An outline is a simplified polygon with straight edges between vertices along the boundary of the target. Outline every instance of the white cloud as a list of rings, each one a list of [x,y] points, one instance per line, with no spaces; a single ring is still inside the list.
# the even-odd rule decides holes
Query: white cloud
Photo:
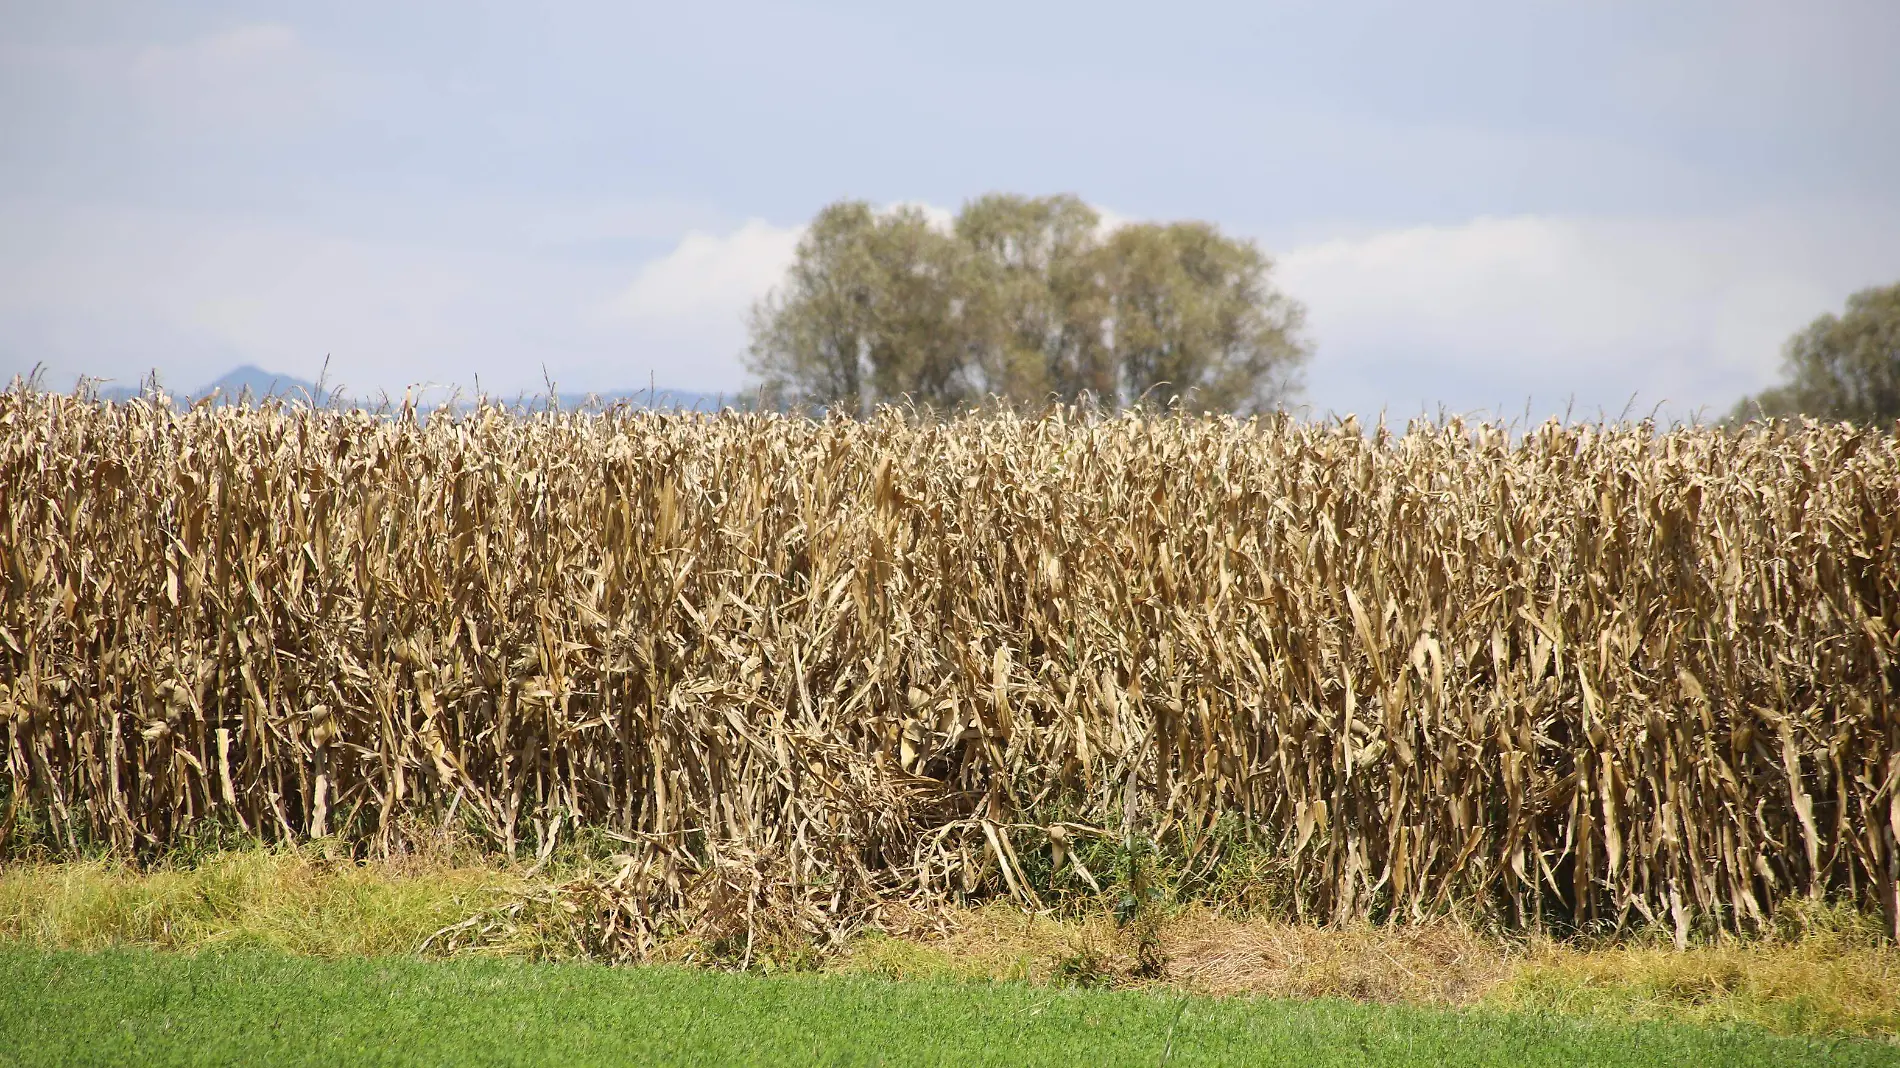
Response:
[[[1723,407],[1774,379],[1783,340],[1857,288],[1900,279],[1900,216],[1887,213],[1861,216],[1743,217],[1694,220],[1531,217],[1480,219],[1459,226],[1410,228],[1297,248],[1279,257],[1278,279],[1287,292],[1306,303],[1317,352],[1309,374],[1308,400],[1319,410],[1374,412],[1383,407],[1400,418],[1423,409],[1486,410],[1560,412],[1574,399],[1580,412],[1619,412],[1634,394],[1640,412],[1666,400],[1669,415]]]
[[[746,344],[746,318],[751,307],[783,281],[806,227],[780,227],[755,218],[726,233],[692,230],[668,253],[642,266],[631,280],[603,309],[602,319],[628,327],[674,351],[694,353],[722,371],[721,389],[736,384],[737,357]],[[879,208],[887,212],[902,207],[919,210],[932,225],[948,232],[955,218],[952,211],[926,202],[899,202]]]
[[[714,330],[727,326],[742,327],[747,308],[781,281],[792,262],[803,227],[778,227],[756,219],[723,236],[697,231],[689,232],[672,252],[644,266],[611,306],[613,315],[627,320],[677,329]]]

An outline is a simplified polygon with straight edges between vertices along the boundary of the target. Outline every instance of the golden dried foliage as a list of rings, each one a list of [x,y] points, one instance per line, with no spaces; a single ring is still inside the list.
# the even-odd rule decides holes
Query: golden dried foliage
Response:
[[[599,883],[638,949],[671,917],[780,915],[832,936],[897,903],[1006,896],[1034,905],[1075,868],[1094,836],[1138,833],[1202,869],[1219,865],[1223,816],[1276,858],[1287,914],[1329,921],[1465,912],[1505,923],[1763,927],[1778,899],[1836,897],[1893,917],[1899,805],[1900,437],[1889,431],[1780,423],[1728,430],[1543,425],[1515,442],[1499,427],[1416,423],[1401,435],[1278,419],[984,415],[937,421],[886,411],[865,422],[727,414],[395,414],[96,403],[16,389],[0,397],[0,685],[10,805],[44,812],[58,838],[150,850],[211,819],[275,841],[344,834],[385,850],[415,821],[467,820],[504,847],[547,851],[579,824],[625,839],[619,872]]]

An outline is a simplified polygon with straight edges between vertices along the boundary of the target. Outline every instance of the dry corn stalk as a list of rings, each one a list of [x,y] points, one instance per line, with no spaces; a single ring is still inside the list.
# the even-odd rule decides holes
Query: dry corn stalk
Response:
[[[1399,436],[1290,421],[1053,415],[806,421],[764,415],[439,413],[425,420],[282,407],[173,410],[142,401],[109,406],[17,389],[0,397],[0,688],[11,800],[46,811],[60,834],[146,849],[209,817],[281,840],[347,832],[384,844],[415,819],[468,815],[506,846],[546,847],[575,823],[597,824],[634,842],[627,864],[651,901],[691,910],[694,886],[741,886],[732,864],[770,863],[773,893],[814,915],[849,916],[902,897],[1004,894],[1037,901],[1020,852],[1065,846],[1066,832],[1027,826],[1061,807],[1081,826],[1120,827],[1127,812],[1192,854],[1221,815],[1238,815],[1287,860],[1294,912],[1326,920],[1475,908],[1506,920],[1759,924],[1785,895],[1841,895],[1894,916],[1900,732],[1900,438],[1890,430],[1779,423],[1732,430],[1543,425],[1515,443],[1498,427],[1416,423]]]

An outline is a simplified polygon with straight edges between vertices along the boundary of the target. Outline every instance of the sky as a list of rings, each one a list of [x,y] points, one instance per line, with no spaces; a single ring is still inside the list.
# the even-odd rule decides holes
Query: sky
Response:
[[[1051,4],[452,2],[200,3],[0,0],[0,381],[39,365],[57,388],[83,373],[131,383],[153,368],[170,387],[192,389],[243,363],[367,391],[450,383],[502,393],[658,387],[713,392],[743,390],[746,310],[781,279],[806,219],[841,197],[952,210],[984,192],[1075,193],[1118,219],[1205,219],[1267,251],[1277,286],[1305,306],[1312,353],[1301,403],[1312,414],[1714,415],[1776,379],[1784,339],[1859,289],[1900,280],[1900,5],[1888,0],[1761,0]]]

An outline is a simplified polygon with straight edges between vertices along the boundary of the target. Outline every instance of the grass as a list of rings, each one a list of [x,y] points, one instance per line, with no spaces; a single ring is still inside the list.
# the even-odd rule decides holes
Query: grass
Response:
[[[0,949],[0,1061],[16,1065],[323,1064],[878,1064],[1315,1065],[1771,1065],[1900,1063],[1900,1049],[1870,1042],[1783,1039],[1756,1031],[1650,1023],[1616,1026],[1544,1015],[1380,1006],[1333,1000],[1287,1002],[1192,998],[1145,992],[807,975],[766,978],[669,967],[615,968],[586,964],[531,964],[508,960],[320,959],[253,950],[185,955],[121,949],[92,954]]]
[[[503,868],[442,864],[411,866],[328,861],[316,852],[251,849],[217,854],[196,864],[143,871],[109,860],[10,866],[0,870],[0,938],[32,946],[88,950],[127,945],[173,950],[212,948],[263,948],[314,956],[387,955],[411,953],[432,932],[522,891],[531,881]]]
[[[1868,946],[1832,946],[1812,942],[1764,948],[1745,944],[1702,947],[1684,953],[1662,948],[1621,947],[1593,952],[1554,951],[1542,959],[1525,963],[1487,1000],[1495,1004],[1616,1020],[1657,1019],[1751,1024],[1779,1034],[1860,1034],[1900,1037],[1900,952]]]
[[[1900,1038],[1900,950],[1883,942],[1873,921],[1849,911],[1789,903],[1783,929],[1768,939],[1718,941],[1682,951],[1634,938],[1595,947],[1492,936],[1460,924],[1318,927],[1171,908],[1158,929],[1166,973],[1159,979],[1138,979],[1134,948],[1105,911],[1068,917],[1034,916],[1006,904],[893,919],[890,933],[863,933],[822,956],[787,954],[763,943],[750,961],[753,970],[820,969],[853,978],[963,983],[1020,982],[1048,987],[1138,987],[1157,993],[1456,1007],[1590,1019],[1606,1024],[1652,1021],[1743,1027],[1781,1036]],[[588,945],[558,897],[561,880],[586,868],[585,858],[568,858],[538,872],[456,853],[366,864],[325,857],[319,849],[246,848],[185,855],[145,870],[104,859],[0,865],[0,945],[19,950],[269,951],[326,959],[452,955],[436,931],[532,893],[553,904],[515,914],[474,947],[455,954],[547,961],[586,957]],[[655,954],[662,960],[718,960],[706,947],[684,939]]]

